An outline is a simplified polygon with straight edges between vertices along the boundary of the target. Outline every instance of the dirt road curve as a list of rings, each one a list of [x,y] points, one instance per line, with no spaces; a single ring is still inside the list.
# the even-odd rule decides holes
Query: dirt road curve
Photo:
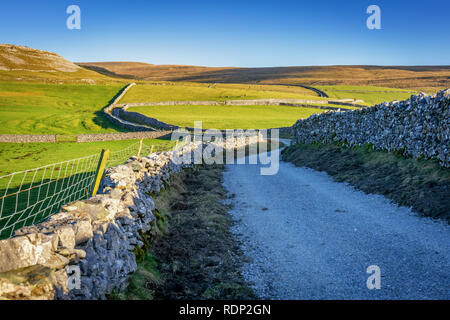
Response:
[[[450,299],[450,226],[445,223],[419,217],[406,208],[400,208],[390,203],[382,196],[365,194],[345,184],[333,182],[328,175],[305,168],[299,168],[289,163],[281,162],[279,174],[271,176],[261,176],[259,165],[228,165],[224,174],[224,186],[232,196],[230,200],[235,206],[231,213],[237,222],[233,230],[242,241],[242,248],[251,260],[244,268],[244,277],[253,283],[257,294],[262,298],[273,299]],[[369,276],[366,271],[372,264],[381,268],[381,289],[368,290],[366,282]]]

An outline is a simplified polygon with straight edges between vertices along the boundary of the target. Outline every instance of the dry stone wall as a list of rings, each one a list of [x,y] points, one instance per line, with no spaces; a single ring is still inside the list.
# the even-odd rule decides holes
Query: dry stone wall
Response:
[[[113,123],[117,126],[124,129],[131,131],[155,131],[154,127],[150,127],[145,125],[140,125],[124,120],[117,116],[117,115],[114,111],[116,107],[117,102],[126,94],[129,89],[135,85],[135,83],[131,83],[124,88],[118,96],[114,99],[110,105],[103,109],[104,115]]]
[[[115,108],[113,114],[118,118],[124,120],[130,123],[134,123],[136,125],[142,125],[156,129],[163,130],[175,130],[179,128],[178,126],[168,124],[159,120],[155,118],[148,117],[142,114],[135,112],[131,112],[120,108]]]
[[[166,106],[189,105],[222,106],[225,105],[237,106],[244,105],[278,105],[281,103],[295,103],[299,104],[304,103],[310,103],[327,104],[329,100],[317,100],[295,99],[254,99],[250,100],[247,99],[243,100],[236,100],[214,101],[173,101],[151,102],[134,103],[118,104],[114,105],[117,107],[123,107],[123,108],[143,106]]]
[[[128,140],[143,139],[155,139],[166,135],[171,133],[171,131],[145,131],[143,132],[127,132],[121,133],[99,134],[82,134],[77,136],[77,142],[87,142],[108,141]]]
[[[141,234],[150,231],[155,220],[155,205],[151,195],[165,189],[170,183],[170,176],[191,165],[176,163],[174,152],[161,152],[143,158],[131,157],[127,163],[107,170],[101,186],[101,193],[87,200],[74,202],[63,206],[61,212],[52,216],[44,222],[34,226],[25,227],[15,232],[15,237],[0,241],[0,299],[104,299],[114,290],[122,290],[127,286],[129,277],[137,268],[134,250],[144,245]],[[258,142],[261,136],[243,137],[217,142],[223,149],[242,147],[249,144]],[[192,151],[202,151],[213,143],[194,142],[186,146],[184,151],[190,153],[184,158],[193,157]],[[79,286],[71,280],[78,274],[73,270],[79,270]],[[70,284],[75,284],[74,289]]]
[[[210,101],[173,101],[151,102],[116,104],[113,106],[121,108],[125,108],[125,111],[128,107],[151,106],[167,106],[190,105],[220,106],[226,105],[235,106],[241,106],[264,105],[276,106],[281,104],[288,105],[313,104],[335,104],[347,106],[365,107],[360,105],[352,103],[339,100],[322,100],[300,99],[243,99],[241,100]]]
[[[96,134],[82,134],[76,135],[76,142],[91,142],[114,141],[124,140],[145,139],[155,139],[167,135],[170,131],[158,131],[145,131],[116,133]],[[58,142],[58,135],[0,135],[0,143],[54,143]]]
[[[17,135],[7,134],[3,134],[1,135],[0,136],[0,142],[3,143],[55,143],[57,140],[56,135]]]
[[[450,89],[440,91],[434,95],[421,94],[411,96],[409,100],[384,103],[360,110],[354,110],[342,113],[336,112],[314,115],[307,119],[297,121],[293,128],[293,137],[294,143],[308,143],[323,142],[327,143],[337,141],[342,142],[351,146],[357,145],[372,144],[377,150],[398,151],[402,152],[406,155],[417,158],[421,157],[438,159],[443,166],[450,167],[450,159],[449,155],[450,145]]]

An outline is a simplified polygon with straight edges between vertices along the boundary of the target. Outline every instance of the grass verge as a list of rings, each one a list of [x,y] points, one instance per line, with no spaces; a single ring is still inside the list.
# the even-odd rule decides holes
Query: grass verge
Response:
[[[283,160],[292,162],[297,166],[305,166],[320,171],[324,171],[331,175],[337,182],[347,182],[353,186],[367,193],[381,194],[392,200],[399,205],[410,207],[423,216],[443,219],[450,222],[450,169],[441,167],[437,161],[431,160],[406,158],[394,152],[375,151],[371,146],[355,147],[348,148],[332,144],[297,144],[285,149],[282,156]]]
[[[244,258],[237,242],[230,231],[231,220],[228,215],[229,207],[222,202],[226,193],[221,184],[223,166],[206,166],[185,170],[171,179],[170,187],[155,197],[157,221],[153,224],[151,234],[147,235],[148,252],[138,252],[136,257],[143,262],[138,264],[138,271],[131,277],[129,289],[122,293],[116,293],[109,298],[117,299],[153,299],[157,300],[174,299],[256,299],[254,293],[245,283],[239,269]]]

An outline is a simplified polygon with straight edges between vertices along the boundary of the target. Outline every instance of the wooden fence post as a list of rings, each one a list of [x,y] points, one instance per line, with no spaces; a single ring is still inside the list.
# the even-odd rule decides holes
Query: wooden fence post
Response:
[[[107,160],[109,156],[110,152],[108,149],[103,149],[101,153],[96,173],[96,177],[91,197],[92,196],[94,196],[97,194],[99,186],[103,176],[106,165]]]
[[[142,148],[143,140],[142,138],[139,143],[139,147],[137,155],[137,157],[140,157],[141,152]]]
[[[151,150],[150,148],[149,156],[152,154],[154,149],[154,145],[151,145]]]

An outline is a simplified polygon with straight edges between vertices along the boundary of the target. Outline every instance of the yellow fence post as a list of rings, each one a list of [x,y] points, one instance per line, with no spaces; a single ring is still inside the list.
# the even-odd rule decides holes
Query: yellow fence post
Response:
[[[150,151],[149,156],[153,153],[154,147],[154,145],[151,145],[151,147]]]
[[[94,187],[91,196],[95,196],[97,194],[99,186],[103,176],[106,165],[107,160],[109,156],[110,152],[108,149],[103,149],[101,153],[101,154],[97,169]]]
[[[139,143],[139,147],[137,155],[137,157],[140,157],[141,152],[142,148],[143,140],[142,138]]]

